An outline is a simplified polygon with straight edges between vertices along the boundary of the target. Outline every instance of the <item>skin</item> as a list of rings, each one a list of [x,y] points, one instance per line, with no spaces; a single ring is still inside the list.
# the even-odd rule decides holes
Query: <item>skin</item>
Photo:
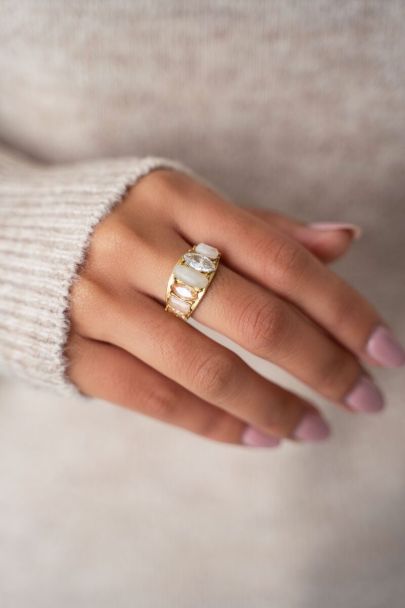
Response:
[[[176,261],[193,243],[206,242],[217,247],[222,253],[221,263],[213,282],[193,316],[195,320],[220,332],[253,353],[283,368],[337,405],[345,407],[344,398],[364,371],[363,362],[374,363],[365,353],[365,345],[373,329],[383,321],[371,304],[327,267],[328,263],[346,253],[353,236],[348,230],[318,231],[280,214],[237,207],[206,186],[179,172],[160,169],[141,179],[97,226],[92,236],[85,262],[71,290],[70,331],[66,352],[70,363],[68,371],[71,380],[84,394],[104,399],[217,441],[239,444],[247,424],[276,438],[291,438],[305,413],[317,410],[311,403],[260,376],[231,351],[199,332],[197,328],[166,312],[163,305],[168,278]]]

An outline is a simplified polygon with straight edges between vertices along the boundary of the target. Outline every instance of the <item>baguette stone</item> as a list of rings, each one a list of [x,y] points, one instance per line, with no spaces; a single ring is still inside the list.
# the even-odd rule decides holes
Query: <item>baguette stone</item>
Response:
[[[177,264],[174,269],[173,273],[176,278],[193,287],[201,289],[205,288],[208,284],[208,280],[206,276],[202,274],[198,271],[188,266],[184,265]]]

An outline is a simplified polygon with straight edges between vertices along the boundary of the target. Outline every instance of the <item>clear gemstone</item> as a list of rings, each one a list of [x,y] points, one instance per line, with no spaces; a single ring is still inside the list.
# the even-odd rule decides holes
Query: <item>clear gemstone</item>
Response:
[[[195,251],[214,260],[219,256],[219,252],[215,247],[208,245],[204,243],[200,243],[195,247]]]
[[[204,272],[211,272],[215,269],[215,265],[211,259],[206,256],[199,253],[193,252],[184,254],[184,259],[187,265],[199,271]]]
[[[171,294],[168,301],[170,306],[181,313],[186,314],[190,313],[190,304],[182,300],[175,295]]]
[[[208,285],[208,281],[207,277],[196,270],[190,267],[185,265],[177,264],[173,271],[174,276],[181,281],[191,286],[199,289],[203,289]]]
[[[171,289],[176,295],[182,298],[190,300],[194,300],[196,298],[197,294],[193,288],[187,285],[185,285],[178,283],[174,283]]]

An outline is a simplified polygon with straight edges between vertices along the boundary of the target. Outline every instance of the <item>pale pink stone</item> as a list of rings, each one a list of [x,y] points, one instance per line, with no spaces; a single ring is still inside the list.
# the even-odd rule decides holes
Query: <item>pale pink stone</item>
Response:
[[[172,293],[169,298],[169,305],[173,308],[179,312],[183,314],[188,314],[190,311],[190,304],[182,300]]]
[[[197,294],[196,293],[191,287],[179,283],[175,283],[172,287],[172,292],[173,292],[178,296],[184,299],[193,300],[195,299]]]

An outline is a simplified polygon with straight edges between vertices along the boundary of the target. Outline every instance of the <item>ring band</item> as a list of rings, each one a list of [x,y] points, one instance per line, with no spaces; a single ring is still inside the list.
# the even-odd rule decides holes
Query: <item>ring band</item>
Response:
[[[184,320],[188,319],[194,311],[204,296],[216,273],[219,264],[220,254],[216,248],[204,243],[200,243],[195,245],[184,254],[180,258],[175,265],[169,279],[166,292],[166,303],[165,310],[174,314]]]

